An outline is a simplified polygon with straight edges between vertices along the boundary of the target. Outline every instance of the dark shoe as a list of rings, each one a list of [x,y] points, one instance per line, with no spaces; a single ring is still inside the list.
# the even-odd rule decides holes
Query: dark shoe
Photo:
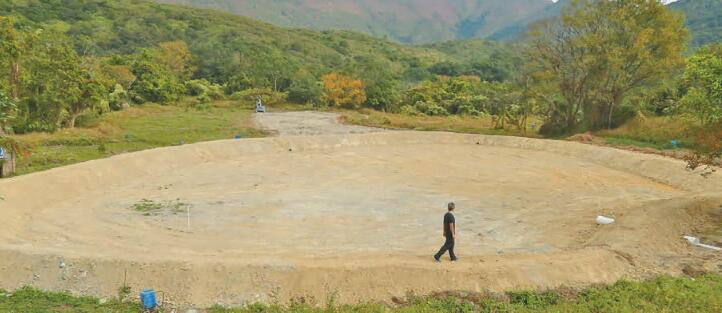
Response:
[[[458,258],[454,258],[450,260],[453,262],[457,262],[458,260]]]
[[[435,256],[433,257],[435,261],[435,262],[440,263],[441,262],[439,258]]]

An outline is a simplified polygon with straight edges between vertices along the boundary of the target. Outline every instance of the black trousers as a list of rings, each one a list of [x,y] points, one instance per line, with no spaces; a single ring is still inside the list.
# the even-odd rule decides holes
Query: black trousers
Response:
[[[457,258],[455,254],[454,253],[454,243],[455,241],[453,237],[449,236],[447,236],[444,244],[440,249],[435,256],[436,259],[438,259],[445,254],[447,250],[448,250],[450,257],[452,260],[456,260]]]

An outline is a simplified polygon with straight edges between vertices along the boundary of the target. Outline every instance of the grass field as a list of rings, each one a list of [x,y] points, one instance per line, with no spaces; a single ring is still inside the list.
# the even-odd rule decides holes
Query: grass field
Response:
[[[695,135],[701,131],[701,126],[695,121],[690,120],[677,116],[665,116],[662,117],[637,118],[615,129],[599,131],[594,135],[604,138],[607,144],[626,146],[624,145],[648,148],[653,148],[662,150],[674,148],[670,141],[677,140],[680,148],[693,148],[695,145]]]
[[[505,294],[484,296],[458,293],[399,300],[393,307],[377,304],[336,305],[332,303],[320,306],[312,301],[301,301],[288,305],[268,305],[258,304],[240,308],[229,308],[215,307],[205,310],[210,313],[295,313],[388,312],[402,313],[491,312],[517,312],[521,313],[542,312],[627,312],[631,313],[644,312],[690,313],[695,312],[722,312],[722,275],[708,275],[695,278],[670,278],[664,277],[642,282],[621,281],[611,286],[591,288],[579,292],[565,291],[531,292],[510,292]],[[0,312],[36,313],[45,312],[115,312],[122,313],[139,312],[139,303],[133,301],[121,302],[115,300],[105,301],[90,297],[75,297],[65,293],[45,292],[30,288],[24,288],[12,293],[0,291]]]
[[[35,133],[14,136],[30,153],[18,159],[16,176],[89,160],[111,156],[116,154],[153,148],[220,139],[230,139],[237,135],[244,137],[258,137],[266,135],[254,127],[251,119],[252,109],[248,107],[241,107],[237,102],[220,101],[212,104],[207,110],[197,110],[190,107],[150,105],[129,108],[123,111],[112,112],[94,120],[84,121],[85,126],[74,129],[63,129],[54,133]]]

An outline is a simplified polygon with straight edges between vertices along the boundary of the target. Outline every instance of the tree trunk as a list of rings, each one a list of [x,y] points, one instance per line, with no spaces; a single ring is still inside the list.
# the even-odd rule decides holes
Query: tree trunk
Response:
[[[77,117],[79,117],[80,113],[74,113],[70,115],[70,119],[68,123],[68,128],[75,128],[75,125]]]
[[[14,62],[11,67],[11,72],[10,83],[13,87],[11,92],[11,96],[13,100],[17,100],[19,98],[20,82],[20,66],[18,62]]]
[[[614,103],[613,101],[610,105],[608,117],[608,127],[606,128],[611,129],[612,127],[612,121],[614,105]]]

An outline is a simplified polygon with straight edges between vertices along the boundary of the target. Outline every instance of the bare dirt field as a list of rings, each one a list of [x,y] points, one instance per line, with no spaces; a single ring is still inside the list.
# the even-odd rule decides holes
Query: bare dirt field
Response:
[[[312,297],[322,302],[334,293],[341,302],[385,301],[395,296],[453,290],[479,292],[526,288],[576,287],[659,274],[722,270],[722,253],[691,246],[681,236],[700,235],[719,227],[722,214],[722,175],[716,174],[706,179],[685,170],[682,162],[667,158],[569,142],[520,138],[410,131],[351,134],[359,129],[338,125],[333,116],[308,112],[257,116],[257,123],[266,128],[277,126],[281,137],[210,142],[131,153],[0,181],[0,279],[0,288],[12,289],[26,285],[108,297],[114,296],[124,280],[136,291],[143,287],[165,291],[173,302],[200,305],[284,301],[298,297]],[[460,263],[434,263],[431,256],[441,244],[441,219],[448,201],[456,201]],[[305,136],[294,123],[282,122],[299,118],[307,123],[337,127],[333,135]],[[597,215],[613,216],[617,223],[599,227],[594,220]]]

